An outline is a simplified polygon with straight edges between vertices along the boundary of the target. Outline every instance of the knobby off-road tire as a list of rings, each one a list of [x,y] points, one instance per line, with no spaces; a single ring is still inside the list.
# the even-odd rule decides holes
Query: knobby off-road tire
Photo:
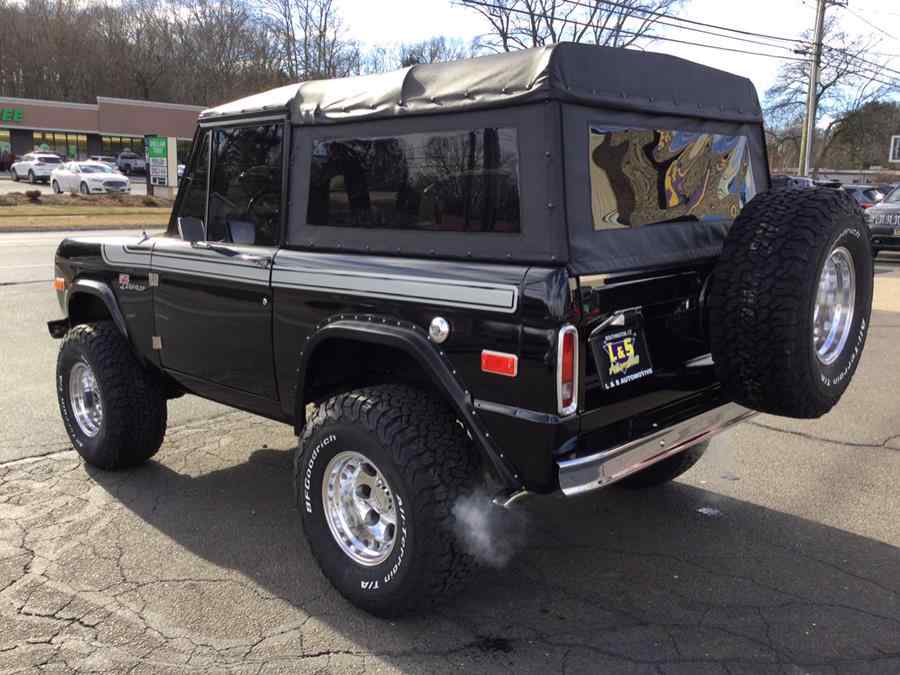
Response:
[[[155,454],[163,442],[167,420],[167,405],[160,377],[142,366],[132,352],[127,341],[111,321],[90,324],[82,324],[70,329],[62,343],[57,362],[57,391],[60,409],[67,432],[76,450],[89,465],[108,470],[130,467],[144,462]],[[98,395],[102,411],[98,423],[94,420],[80,423],[73,405],[71,376],[85,373],[86,366],[96,392],[89,395],[89,405]],[[83,424],[91,428],[86,431]]]
[[[625,489],[636,490],[655,487],[669,482],[686,472],[698,462],[705,452],[709,444],[707,440],[689,448],[621,480],[618,484]]]
[[[814,418],[823,415],[835,405],[848,386],[859,363],[869,326],[872,299],[873,265],[871,246],[864,214],[848,193],[826,188],[769,192],[757,195],[735,220],[713,273],[709,293],[709,329],[711,350],[718,378],[729,396],[739,403],[762,412],[797,418]],[[842,346],[822,360],[813,337],[820,279],[826,262],[832,267],[834,260],[852,261],[854,290],[852,316]]]
[[[362,389],[335,396],[319,406],[302,434],[294,460],[294,482],[297,505],[301,512],[304,530],[312,551],[327,579],[352,603],[370,613],[382,617],[394,617],[429,606],[461,588],[474,565],[473,557],[463,551],[454,533],[453,504],[473,486],[478,462],[466,434],[444,402],[423,391],[404,386],[386,385]],[[374,466],[390,487],[396,523],[391,552],[381,563],[364,565],[350,557],[331,530],[326,513],[327,468],[352,453],[360,453]]]

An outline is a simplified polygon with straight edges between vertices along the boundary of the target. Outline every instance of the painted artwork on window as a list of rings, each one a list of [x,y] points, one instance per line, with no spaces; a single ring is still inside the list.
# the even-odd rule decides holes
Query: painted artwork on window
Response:
[[[664,130],[592,126],[590,130],[590,173],[593,225],[595,230],[634,227],[685,221],[703,222],[732,220],[756,192],[747,140],[744,136]]]

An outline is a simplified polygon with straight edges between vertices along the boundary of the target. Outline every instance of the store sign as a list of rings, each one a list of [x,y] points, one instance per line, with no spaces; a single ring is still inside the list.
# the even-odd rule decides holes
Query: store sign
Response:
[[[24,110],[17,108],[0,108],[0,121],[7,122],[11,121],[14,122],[19,122],[23,120],[24,116]]]
[[[167,137],[149,136],[146,139],[147,155],[149,163],[149,175],[151,185],[165,186],[167,184],[168,170],[168,159],[167,155],[168,147],[168,141]]]

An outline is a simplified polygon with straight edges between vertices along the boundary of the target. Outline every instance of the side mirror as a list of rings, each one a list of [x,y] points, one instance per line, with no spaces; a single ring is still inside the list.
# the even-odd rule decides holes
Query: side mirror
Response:
[[[206,235],[205,226],[202,220],[194,217],[179,217],[177,220],[179,234],[183,240],[192,243],[206,240]]]

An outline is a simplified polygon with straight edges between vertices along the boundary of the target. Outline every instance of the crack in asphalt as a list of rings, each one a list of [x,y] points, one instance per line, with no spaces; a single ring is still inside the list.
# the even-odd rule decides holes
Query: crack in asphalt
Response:
[[[708,548],[725,531],[715,530],[697,541],[700,549],[671,550],[653,538],[597,540],[564,525],[569,518],[595,520],[574,510],[560,522],[547,515],[532,521],[534,541],[507,571],[490,571],[469,596],[428,616],[387,623],[359,614],[335,596],[298,537],[290,498],[284,505],[268,495],[290,473],[286,453],[263,448],[249,455],[239,439],[260,423],[247,414],[233,412],[171,428],[157,464],[114,475],[87,471],[72,450],[0,464],[0,669],[51,666],[64,671],[200,670],[265,672],[266,668],[294,670],[301,662],[326,672],[361,672],[376,662],[379,669],[488,672],[596,672],[629,666],[663,674],[670,668],[698,669],[711,666],[734,673],[771,667],[891,672],[900,653],[885,636],[899,633],[898,592],[878,580],[879,567],[861,568],[858,559],[840,564],[744,527],[740,534],[755,541],[752,558],[740,550]],[[783,565],[800,561],[818,579],[856,592],[821,594],[814,585],[799,587],[777,572]],[[818,639],[802,632],[820,622]],[[570,560],[589,565],[574,575]],[[850,445],[797,432],[818,441]],[[790,433],[758,422],[752,426]]]
[[[817,435],[802,431],[781,428],[763,423],[755,420],[744,421],[744,424],[772,431],[799,437],[809,440],[848,447],[858,448],[879,449],[885,449],[893,451],[900,451],[900,448],[891,447],[889,444],[900,439],[900,434],[891,436],[881,443],[861,443],[831,438]]]

